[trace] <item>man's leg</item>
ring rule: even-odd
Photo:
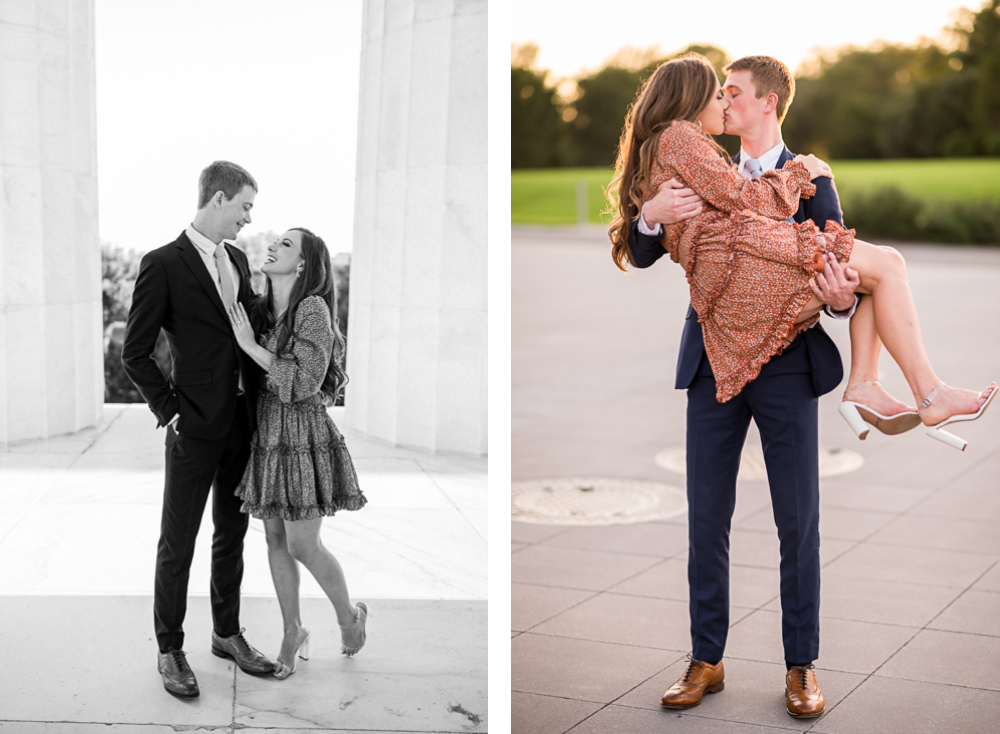
[[[686,453],[689,530],[689,554],[688,569],[692,646],[692,659],[684,673],[661,697],[661,705],[671,709],[686,709],[699,705],[704,694],[721,691],[724,687],[724,668],[722,661],[729,628],[729,531],[735,503],[735,490],[740,458],[750,419],[750,413],[741,395],[721,404],[716,401],[716,384],[712,376],[695,376],[688,390]]]
[[[731,520],[735,504],[735,489],[741,454],[752,414],[741,394],[725,403],[716,402],[716,382],[712,377],[697,376],[688,390],[687,427],[687,493],[689,508],[689,553],[688,570],[693,659],[715,664],[722,660],[729,629],[729,539]]]
[[[240,590],[243,573],[243,545],[248,526],[248,516],[240,511],[242,501],[234,493],[243,475],[251,452],[249,422],[240,396],[233,424],[220,460],[213,491],[213,518],[214,526],[211,569],[211,600],[215,633],[222,637],[228,637],[239,633]]]
[[[774,518],[780,542],[780,589],[782,612],[782,634],[786,662],[793,664],[809,664],[818,657],[819,637],[820,570],[819,549],[818,402],[809,374],[786,374],[762,378],[748,385],[745,391],[761,436],[771,495]]]
[[[195,543],[209,492],[223,446],[223,442],[179,436],[168,426],[165,453],[165,486],[161,522],[161,533],[157,550],[154,596],[154,628],[161,653],[170,648],[183,649],[184,637],[182,626],[186,611],[187,591],[190,567],[194,555]]]

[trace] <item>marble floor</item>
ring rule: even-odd
[[[860,469],[820,480],[821,589],[819,658],[814,662],[828,707],[820,719],[794,720],[784,710],[784,673],[778,581],[779,551],[767,481],[740,479],[731,535],[730,628],[725,660],[726,689],[684,712],[661,709],[659,696],[684,672],[689,644],[686,516],[638,524],[583,527],[512,523],[512,729],[515,734],[568,734],[658,732],[757,734],[803,731],[831,734],[975,734],[1000,731],[1000,417],[995,406],[982,420],[954,429],[971,443],[963,454],[927,438],[920,428],[898,438],[873,433],[859,442],[837,414],[838,390],[820,399],[820,446],[831,451],[850,449],[864,459]],[[684,446],[685,393],[672,386],[687,297],[682,269],[667,261],[647,270],[618,274],[610,261],[605,233],[515,228],[512,239],[512,480],[607,476],[685,486],[685,477],[655,464],[657,451]],[[979,389],[1000,378],[1000,328],[992,317],[1000,308],[1000,249],[902,246],[929,356],[943,380]],[[908,394],[899,369],[885,356],[882,380],[898,396]],[[849,356],[847,325],[824,320],[845,359]],[[754,428],[748,443],[761,445]]]
[[[203,521],[191,574],[186,647],[203,692],[200,698],[183,702],[164,693],[155,666],[151,593],[162,489],[163,439],[145,406],[106,404],[100,425],[70,436],[0,447],[0,649],[19,664],[0,667],[0,732],[148,732],[200,729],[224,731],[486,731],[487,459],[439,455],[390,447],[343,430],[369,504],[362,511],[325,519],[321,536],[345,569],[354,599],[367,601],[372,613],[365,650],[350,661],[339,654],[338,631],[328,602],[308,572],[302,575],[303,617],[313,631],[312,656],[289,681],[250,677],[209,653],[210,615],[208,610],[210,521]],[[281,623],[268,568],[262,523],[252,519],[245,549],[242,620],[252,644],[273,656],[280,642]]]

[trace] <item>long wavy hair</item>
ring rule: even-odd
[[[273,296],[269,280],[265,279],[264,290],[261,298],[257,300],[255,319],[262,333],[277,327],[280,331],[276,350],[279,356],[286,354],[286,348],[291,338],[303,339],[293,332],[294,319],[301,301],[309,296],[318,295],[325,301],[330,312],[334,341],[331,359],[320,391],[332,405],[349,380],[343,368],[346,342],[339,328],[339,320],[337,316],[337,297],[329,252],[324,240],[306,228],[296,227],[289,231],[301,232],[301,255],[303,259],[302,271],[294,283],[285,312],[275,319],[273,308]]]
[[[718,78],[710,62],[701,54],[691,53],[663,63],[653,72],[639,92],[637,99],[629,110],[620,139],[614,177],[605,192],[609,202],[608,212],[615,216],[609,229],[614,262],[622,270],[633,260],[628,244],[630,230],[641,209],[644,183],[649,179],[660,134],[675,120],[695,121],[714,96]],[[715,144],[721,155],[728,159],[724,149]]]

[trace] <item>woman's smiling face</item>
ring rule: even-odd
[[[293,274],[303,261],[301,253],[302,235],[298,230],[289,230],[276,240],[267,250],[268,254],[264,263],[261,267],[261,271],[269,275]]]

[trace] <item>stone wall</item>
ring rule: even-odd
[[[346,414],[351,427],[395,445],[485,455],[487,434],[487,3],[483,0],[365,0],[359,115],[357,181],[350,295],[350,326],[347,369]]]
[[[43,0],[1,0],[0,5],[0,444],[73,432],[95,424],[100,418],[103,400],[101,265],[98,234],[93,0],[50,2]]]

